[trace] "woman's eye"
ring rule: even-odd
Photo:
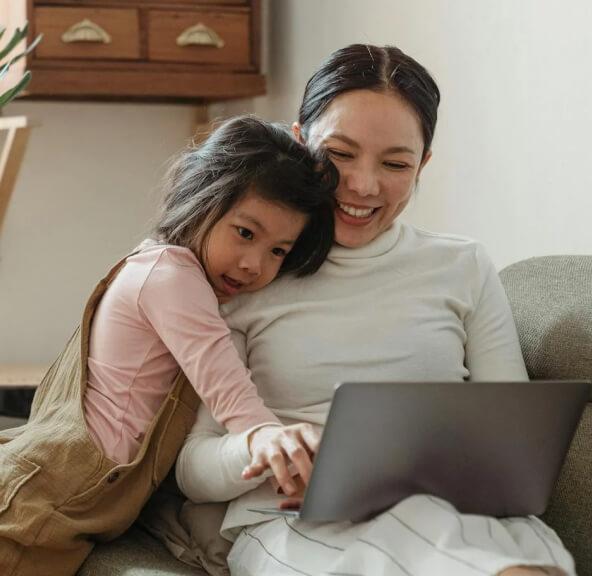
[[[276,248],[272,249],[272,252],[275,256],[282,257],[282,258],[286,256],[288,252],[285,249],[281,248]]]
[[[249,229],[242,227],[238,226],[240,227],[237,227],[237,231],[240,236],[245,239],[250,240],[253,238],[253,233]]]
[[[327,149],[327,153],[328,152],[330,156],[340,159],[347,159],[352,158],[352,156],[349,152],[345,152],[340,150],[332,149]]]
[[[408,164],[397,162],[385,162],[382,164],[388,168],[394,170],[402,170],[406,168]]]

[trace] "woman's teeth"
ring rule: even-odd
[[[375,209],[373,208],[357,208],[338,202],[339,208],[347,214],[354,217],[361,218],[366,218],[372,214]]]

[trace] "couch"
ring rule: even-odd
[[[592,256],[549,256],[528,259],[509,266],[500,272],[500,276],[507,293],[515,319],[525,360],[531,379],[592,379]],[[543,517],[546,522],[555,529],[574,556],[579,576],[592,576],[592,398],[585,411],[562,470],[549,506]],[[99,545],[79,572],[79,576],[138,576],[146,574],[168,576],[202,575],[197,569],[188,567],[174,559],[161,544],[138,525],[114,542]]]
[[[513,264],[501,271],[500,276],[508,295],[515,319],[526,363],[531,379],[592,379],[592,256],[550,256],[533,258]],[[579,576],[592,576],[592,404],[589,402],[563,467],[544,520],[555,529],[575,558]],[[113,542],[98,545],[80,570],[78,576],[205,576],[206,572],[179,562],[140,523],[136,523],[128,532]]]

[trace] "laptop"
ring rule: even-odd
[[[590,400],[591,384],[587,381],[464,382],[440,382],[344,383],[337,386],[302,505],[298,511],[254,507],[253,512],[297,517],[312,522],[367,520],[411,495],[430,494],[450,502],[461,512],[487,515],[497,517],[539,515],[545,511],[566,454],[586,404]]]

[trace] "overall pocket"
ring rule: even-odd
[[[5,445],[0,447],[0,535],[26,545],[32,543],[39,528],[53,509],[51,503],[44,501],[44,495],[42,491],[32,489],[31,480],[41,471],[41,467],[23,457],[12,453]]]

